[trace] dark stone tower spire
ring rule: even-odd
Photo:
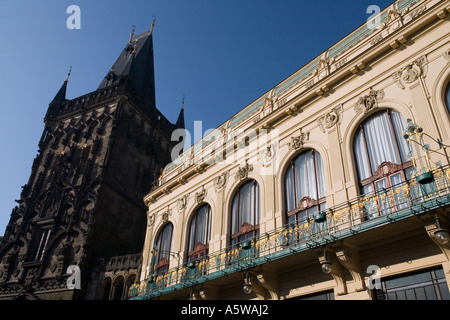
[[[177,120],[175,125],[177,129],[185,129],[184,109],[184,96],[183,98],[182,107],[180,111],[180,113]]]
[[[102,89],[121,82],[129,82],[149,101],[152,106],[155,106],[155,89],[154,74],[153,51],[153,40],[152,36],[153,26],[152,29],[136,36],[134,36],[134,29],[130,36],[130,40],[110,70],[101,83],[98,89]]]
[[[146,207],[143,202],[143,198],[164,166],[170,161],[171,148],[176,144],[170,140],[176,125],[168,121],[155,106],[152,34],[151,30],[132,38],[97,90],[73,99],[66,99],[67,78],[49,106],[44,120],[45,126],[28,183],[24,186],[17,205],[12,211],[10,220],[0,246],[0,299],[30,298],[39,299],[98,299],[99,278],[104,267],[104,262],[114,256],[141,253],[146,230]],[[81,272],[81,289],[67,288],[68,266],[77,266]]]

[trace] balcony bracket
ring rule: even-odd
[[[340,263],[347,269],[348,269],[354,281],[355,285],[355,291],[360,292],[365,290],[365,284],[362,275],[360,260],[359,248],[348,243],[344,243],[342,240],[341,245],[336,251],[336,255]]]

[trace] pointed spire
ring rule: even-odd
[[[180,129],[185,129],[184,111],[185,96],[183,95],[182,107],[176,123],[176,125],[175,125],[177,129],[182,128]]]
[[[68,73],[63,83],[63,84],[56,95],[52,101],[52,103],[60,103],[66,101],[66,93],[68,80],[72,70],[72,66],[71,65]]]
[[[70,66],[69,71],[67,75],[65,80],[64,81],[64,82],[68,82],[69,76],[71,75],[72,67],[73,66]]]
[[[156,18],[157,17],[153,16],[153,21],[151,25],[150,34],[152,34],[155,24],[156,20]]]
[[[140,34],[135,35],[134,25],[126,46],[112,67],[114,72],[113,77],[108,73],[97,88],[102,89],[112,85],[124,83],[120,79],[127,79],[126,83],[131,83],[154,107],[156,103],[155,98],[154,71],[153,54],[153,47],[152,34],[149,30]]]
[[[131,45],[132,44],[132,40],[134,36],[135,29],[135,25],[132,25],[132,32],[130,33],[130,37],[128,45]]]

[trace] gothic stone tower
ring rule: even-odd
[[[81,299],[96,298],[95,271],[104,260],[114,256],[141,252],[145,234],[146,218],[143,196],[150,190],[152,181],[159,176],[161,170],[170,160],[170,151],[174,144],[171,140],[173,130],[184,125],[184,121],[179,121],[175,124],[170,123],[155,107],[152,30],[137,36],[131,35],[129,42],[97,90],[86,95],[70,100],[66,99],[67,78],[51,103],[44,120],[45,128],[39,143],[39,152],[33,163],[29,181],[23,188],[18,205],[13,210],[0,247],[0,299],[32,298],[43,299]],[[77,265],[81,272],[81,289],[69,289],[66,282],[69,275],[66,268],[71,265]]]

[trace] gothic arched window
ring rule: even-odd
[[[233,245],[259,235],[260,202],[260,192],[258,183],[254,180],[250,180],[239,187],[234,195],[232,203],[231,222],[231,244]]]
[[[293,223],[304,219],[326,209],[326,203],[325,192],[326,190],[320,153],[314,150],[309,150],[302,153],[291,161],[285,175],[285,201],[288,223]]]
[[[366,194],[378,190],[386,189],[404,181],[408,178],[409,172],[413,170],[411,162],[408,158],[409,150],[408,144],[403,137],[403,133],[406,128],[406,122],[401,114],[395,111],[388,109],[375,114],[361,124],[355,138],[354,145],[354,149],[357,167],[361,190],[361,194]]]
[[[169,268],[169,263],[171,255],[171,251],[173,230],[173,226],[170,222],[164,226],[159,235],[155,244],[154,248],[155,252],[154,259],[154,270],[158,276],[159,275],[166,273]]]
[[[204,257],[208,252],[208,245],[210,238],[211,214],[211,207],[209,204],[205,204],[197,209],[191,221],[189,231],[189,236],[188,261],[193,261],[198,260]]]

